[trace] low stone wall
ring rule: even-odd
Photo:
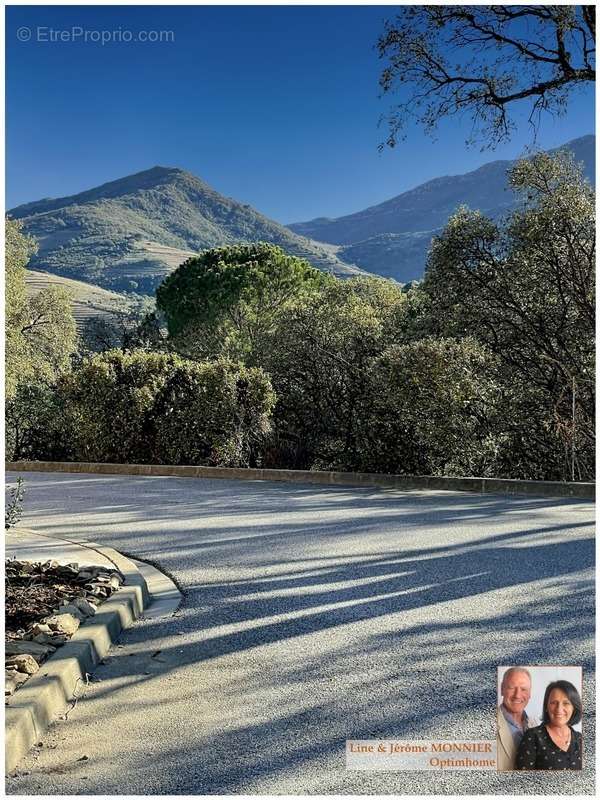
[[[444,477],[322,471],[191,466],[148,465],[75,462],[18,461],[6,463],[6,470],[19,471],[60,472],[102,474],[189,477],[199,478],[278,481],[332,485],[371,486],[409,490],[441,490],[510,495],[523,495],[557,497],[570,497],[595,500],[595,483],[583,483],[519,480],[472,477]]]

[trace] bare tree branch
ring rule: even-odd
[[[558,115],[564,112],[571,91],[578,86],[595,81],[595,8],[588,6],[406,6],[392,22],[388,21],[378,44],[379,56],[387,61],[380,77],[382,94],[401,93],[401,103],[394,104],[386,117],[389,133],[386,144],[393,147],[402,136],[407,122],[415,118],[431,135],[442,118],[459,114],[472,116],[474,126],[473,141],[479,141],[489,149],[509,139],[514,126],[510,113],[516,105],[529,101],[531,106],[529,119],[536,133],[543,113]]]

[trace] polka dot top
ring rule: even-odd
[[[515,769],[520,770],[580,770],[582,766],[582,737],[580,732],[571,729],[571,742],[567,751],[561,750],[553,741],[547,731],[544,724],[525,731],[519,746],[516,759]]]

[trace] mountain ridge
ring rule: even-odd
[[[465,205],[494,219],[499,218],[516,207],[518,200],[508,187],[507,171],[516,161],[495,159],[467,173],[437,177],[386,200],[357,212],[335,218],[320,217],[301,223],[292,223],[288,227],[297,233],[334,246],[339,257],[368,271],[403,282],[422,278],[428,250],[432,237],[441,231],[458,206]],[[583,163],[585,176],[593,183],[595,178],[595,135],[587,135],[570,141],[551,151],[569,150],[574,154],[575,160]]]
[[[247,205],[224,196],[200,178],[183,168],[157,165],[68,196],[42,199],[14,207],[8,214],[23,221],[25,231],[37,238],[40,251],[31,259],[30,268],[89,283],[110,290],[152,294],[166,275],[191,256],[213,247],[245,242],[266,241],[282,247],[289,254],[305,258],[318,268],[344,278],[369,272],[402,282],[422,278],[431,237],[441,230],[458,205],[465,204],[495,219],[516,206],[516,199],[507,189],[506,171],[514,161],[495,160],[464,174],[437,177],[389,199],[352,214],[336,218],[322,217],[285,227]],[[584,163],[586,177],[595,180],[595,137],[587,134],[556,149],[571,149],[576,159]]]
[[[496,176],[500,173],[505,176],[506,172],[518,159],[498,159],[482,165],[465,173],[450,174],[436,177],[411,188],[393,197],[371,205],[361,210],[337,217],[327,217],[321,216],[305,222],[290,223],[286,226],[298,233],[302,227],[306,229],[318,223],[337,223],[347,220],[357,220],[365,215],[381,209],[397,208],[406,199],[425,195],[432,190],[441,188],[448,189],[450,184],[463,183],[491,175]],[[586,177],[593,178],[592,161],[585,156],[593,156],[593,148],[596,135],[590,134],[572,140],[547,152],[553,153],[566,149],[570,150],[574,153],[576,160],[582,161],[587,168]],[[347,244],[351,242],[333,241],[333,235],[322,241],[328,241],[333,244]],[[381,230],[377,233],[399,233],[404,231]],[[352,241],[360,241],[357,237]],[[432,226],[426,226],[428,230]]]
[[[361,270],[340,260],[328,244],[314,243],[261,214],[248,205],[223,196],[203,180],[180,168],[156,166],[76,194],[26,203],[10,210],[8,215],[23,221],[25,232],[35,236],[39,243],[39,250],[30,263],[31,268],[96,284],[108,289],[152,293],[170,271],[192,255],[212,247],[243,242],[266,241],[279,245],[289,254],[308,259],[316,267],[342,277],[361,274]]]
[[[22,216],[26,212],[34,211],[38,207],[44,207],[44,211],[54,210],[71,203],[67,202],[77,199],[84,203],[89,196],[90,201],[94,199],[109,199],[119,194],[105,191],[110,187],[123,186],[126,182],[131,184],[135,178],[145,176],[178,173],[186,174],[186,170],[174,167],[164,167],[156,165],[151,168],[103,183],[96,187],[72,194],[55,198],[49,197],[16,206],[9,212],[13,215]],[[201,178],[197,178],[198,181],[204,183]],[[144,188],[141,184],[136,188]]]

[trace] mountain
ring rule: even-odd
[[[241,242],[265,241],[279,245],[290,254],[305,258],[318,268],[345,277],[361,273],[356,267],[343,263],[330,245],[312,242],[262,215],[249,206],[223,196],[197,177],[181,169],[158,166],[69,197],[42,200],[22,205],[9,211],[9,216],[22,220],[26,231],[39,241],[39,251],[28,265],[33,269],[97,284],[107,289],[151,294],[167,274],[192,255],[212,247]]]
[[[321,217],[308,222],[294,223],[288,226],[295,233],[338,246],[335,254],[345,262],[356,264],[366,270],[404,282],[422,277],[427,253],[432,236],[441,230],[457,207],[464,204],[495,219],[513,209],[518,201],[507,185],[507,172],[515,162],[505,160],[491,162],[467,174],[436,178],[384,202],[353,214],[333,219]],[[569,142],[560,148],[572,151],[576,160],[583,163],[584,176],[594,185],[595,179],[595,136],[589,135]]]
[[[496,219],[516,206],[514,197],[507,187],[506,174],[513,161],[494,161],[464,175],[440,177],[365,210],[335,219],[320,218],[286,227],[260,214],[249,206],[223,196],[193,174],[177,168],[155,167],[69,197],[41,200],[13,208],[8,215],[22,220],[26,232],[36,237],[40,249],[29,265],[32,269],[98,285],[110,290],[152,294],[165,276],[190,256],[208,248],[241,242],[266,241],[279,245],[288,253],[308,259],[316,267],[344,278],[359,274],[364,270],[403,282],[422,277],[429,243],[459,205],[465,204]],[[593,183],[595,168],[595,137],[589,135],[565,144],[584,165],[584,173]]]

